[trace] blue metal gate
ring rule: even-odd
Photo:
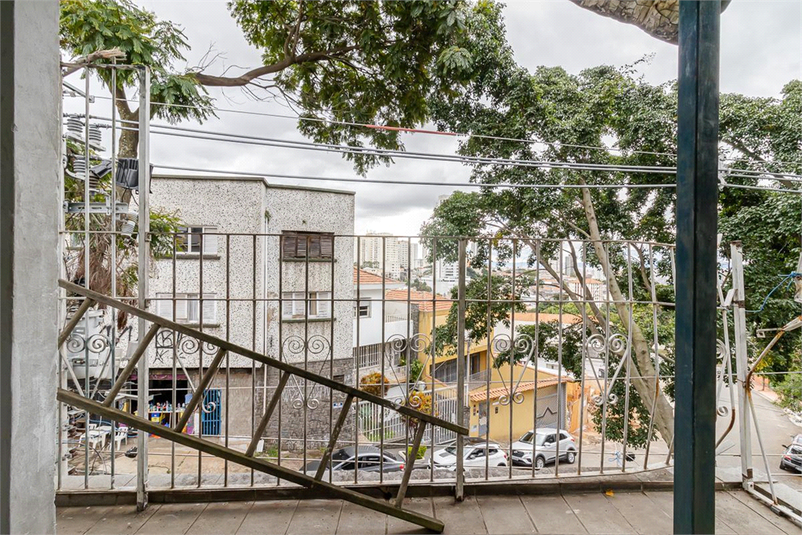
[[[201,429],[202,435],[220,435],[221,421],[221,389],[207,389],[204,396],[203,406],[201,412]]]

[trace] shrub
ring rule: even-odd
[[[360,381],[360,389],[365,392],[374,395],[382,397],[384,396],[389,388],[389,382],[387,378],[382,376],[380,372],[374,372],[363,377]]]

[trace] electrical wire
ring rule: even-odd
[[[252,176],[266,179],[271,178],[313,181],[325,181],[355,183],[367,183],[401,185],[445,187],[499,188],[522,189],[647,189],[666,188],[675,188],[676,184],[671,183],[666,184],[552,184],[485,183],[467,182],[453,182],[445,183],[441,182],[423,181],[365,179],[337,177],[325,177],[302,175],[289,175],[285,174],[222,170],[205,168],[197,168],[159,164],[153,164],[154,168],[204,173],[214,173],[231,177],[242,176]],[[742,189],[751,189],[787,193],[802,193],[802,191],[732,184],[720,184],[720,187],[728,187]],[[205,178],[201,176],[193,178]]]
[[[219,112],[239,114],[309,122],[323,123],[380,130],[397,131],[402,133],[436,135],[460,138],[474,138],[498,141],[513,142],[561,147],[565,147],[604,151],[626,152],[636,154],[676,157],[676,153],[671,153],[654,151],[630,150],[614,147],[598,146],[557,142],[551,142],[528,139],[482,134],[473,134],[449,131],[433,130],[362,123],[325,118],[251,111],[216,107],[202,108],[198,106],[150,102],[152,106],[178,107],[186,109],[211,110]],[[93,95],[95,99],[112,100],[113,97]],[[130,102],[128,99],[117,98],[118,101]]]
[[[790,274],[784,275],[782,280],[773,288],[768,292],[761,305],[758,309],[754,310],[747,310],[744,312],[751,313],[757,313],[761,312],[765,308],[771,295],[784,284],[786,284],[786,290],[792,284],[795,277],[802,277],[802,273],[792,272]]]
[[[473,163],[483,165],[502,165],[515,167],[558,168],[581,170],[635,173],[674,174],[677,170],[673,167],[647,166],[634,166],[541,160],[519,160],[500,158],[492,158],[394,150],[293,140],[288,140],[241,134],[214,132],[198,129],[175,126],[151,125],[151,134],[171,135],[176,136],[173,132],[185,132],[192,135],[177,135],[179,137],[220,141],[231,141],[275,147],[342,153],[413,159],[454,162],[459,163]],[[109,121],[109,118],[90,116],[95,119]],[[121,129],[136,130],[124,127]]]
[[[172,135],[171,131],[191,133],[196,135],[183,135],[179,137],[218,141],[245,140],[259,143],[241,142],[247,144],[253,144],[276,147],[375,156],[453,162],[465,164],[471,163],[479,165],[499,165],[517,167],[529,167],[551,169],[557,168],[579,170],[633,173],[676,174],[676,167],[662,166],[636,166],[541,160],[522,160],[417,152],[373,148],[283,139],[222,132],[213,132],[205,130],[171,125],[151,125],[151,134]],[[777,180],[773,177],[764,177],[765,173],[749,170],[739,170],[737,174],[729,171],[726,177],[735,178],[756,179],[763,178]],[[784,174],[782,179],[802,183],[802,175]],[[93,120],[110,121],[108,117],[90,116]],[[117,120],[121,122],[136,124],[136,121]]]
[[[575,189],[586,188],[590,189],[627,188],[637,189],[648,188],[674,188],[676,184],[590,184],[586,185],[578,184],[532,184],[500,183],[490,184],[470,182],[453,182],[447,183],[443,182],[369,179],[334,177],[324,177],[301,175],[294,175],[221,170],[205,168],[197,168],[159,164],[153,163],[154,168],[183,171],[212,173],[233,176],[252,176],[266,179],[271,178],[316,181],[327,181],[353,183],[365,183],[405,185],[447,187],[451,188],[460,187],[489,188],[534,189]],[[192,177],[202,179],[205,177]]]
[[[151,106],[179,107],[177,108],[205,110],[210,109],[216,112],[220,112],[310,122],[324,123],[416,134],[436,135],[461,138],[473,138],[509,142],[517,142],[529,144],[539,144],[548,146],[578,148],[601,151],[609,151],[636,154],[677,157],[677,153],[624,149],[617,147],[598,146],[544,141],[483,134],[434,130],[370,124],[324,118],[242,110],[212,106],[208,108],[202,108],[198,106],[177,104],[159,103],[151,102]],[[740,158],[724,157],[723,161],[756,163],[763,165],[781,164],[786,165],[802,165],[802,161],[777,161],[767,162],[758,160],[753,157],[744,157]],[[93,95],[94,98],[112,100],[112,97],[107,96]],[[128,102],[128,99],[118,98],[115,100]]]

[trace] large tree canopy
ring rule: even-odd
[[[453,94],[476,73],[476,64],[495,53],[485,46],[499,46],[504,40],[499,15],[502,5],[486,0],[407,1],[403,2],[347,0],[320,2],[301,0],[278,0],[270,2],[232,1],[228,7],[248,42],[260,50],[264,62],[235,75],[213,75],[214,61],[190,68],[179,65],[188,46],[181,28],[126,0],[66,0],[61,3],[61,47],[74,56],[87,56],[97,51],[118,48],[126,55],[119,62],[146,65],[153,70],[152,114],[172,122],[190,118],[202,121],[214,113],[204,86],[240,87],[256,98],[278,97],[293,105],[300,114],[339,121],[403,127],[417,127],[430,118],[429,99],[434,95]],[[679,0],[570,0],[576,4],[619,21],[637,25],[654,36],[675,43]],[[395,149],[402,146],[397,130],[360,128],[331,122],[299,122],[299,128],[315,141]],[[116,98],[121,118],[135,121],[138,112],[125,101],[135,84],[132,73],[119,75],[117,88],[111,88],[108,73],[97,71]],[[381,159],[374,155],[348,153],[344,156],[354,160],[358,170],[363,172]],[[121,156],[136,155],[137,132],[122,132]],[[483,37],[493,36],[496,41],[486,39],[477,47]]]
[[[440,128],[486,136],[472,136],[459,147],[464,155],[525,160],[548,160],[628,166],[675,166],[677,93],[674,84],[649,85],[638,76],[637,65],[621,68],[601,66],[572,75],[559,68],[542,67],[531,73],[516,64],[508,47],[487,33],[476,37],[476,45],[485,51],[465,92],[436,99],[431,105]],[[602,241],[617,239],[674,243],[674,188],[584,189],[531,189],[485,188],[476,193],[457,193],[439,206],[422,230],[427,235],[478,235],[518,239],[529,246],[531,263],[540,263],[544,274],[555,271],[548,265],[554,254],[537,238],[564,238],[575,260],[586,261],[608,273],[613,301],[626,301],[625,255],[634,255],[636,277],[634,291],[649,294],[652,269],[668,276],[667,262],[652,262],[645,247],[604,247]],[[747,287],[756,308],[781,275],[794,270],[799,252],[800,228],[799,198],[793,194],[723,188],[721,196],[721,227],[724,234],[723,255],[728,241],[738,239],[755,246],[746,250],[747,260],[765,258],[767,262],[748,262]],[[738,95],[722,95],[721,154],[726,166],[735,169],[767,169],[776,173],[777,184],[790,184],[779,172],[799,172],[802,155],[800,115],[800,82],[794,81],[785,86],[782,99],[759,99]],[[604,185],[613,183],[637,186],[675,183],[675,175],[625,171],[580,171],[557,167],[539,168],[489,164],[474,167],[471,180],[481,183]],[[628,319],[632,311],[616,302],[611,318],[626,332],[632,324],[633,361],[641,376],[654,376],[645,323]],[[636,402],[650,408],[657,394],[655,427],[667,442],[671,437],[671,410],[664,393],[655,393],[653,384],[633,379]],[[752,327],[786,323],[793,304],[780,292],[775,315],[753,314]],[[578,291],[566,286],[563,290],[575,301],[587,299],[591,292],[586,285]],[[601,325],[608,319],[606,312],[591,304],[587,313]],[[585,255],[571,247],[575,240],[591,240]],[[754,186],[758,181],[724,176],[728,181]],[[441,247],[440,254],[448,255],[454,252]],[[533,254],[541,246],[541,256]]]
[[[419,126],[429,118],[428,99],[435,94],[454,94],[471,75],[474,61],[468,46],[476,29],[498,23],[498,6],[489,2],[472,3],[465,0],[391,2],[278,0],[273,2],[234,1],[228,7],[249,43],[260,49],[265,64],[235,76],[209,75],[214,63],[185,69],[179,65],[188,46],[181,28],[133,4],[130,0],[67,0],[61,4],[61,44],[72,56],[86,56],[99,50],[118,48],[126,55],[119,63],[143,64],[153,69],[152,115],[174,121],[189,118],[203,120],[214,112],[204,86],[242,87],[257,99],[278,96],[291,104],[301,115],[328,118],[338,121],[405,127]],[[398,130],[358,128],[335,122],[299,122],[302,132],[318,141],[394,149],[401,147]],[[117,88],[111,88],[108,72],[97,70],[107,87],[114,92],[122,119],[134,120],[138,114],[125,101],[135,84],[134,74],[118,74]],[[136,132],[122,132],[121,156],[136,155]],[[377,156],[348,154],[360,172],[377,163]]]

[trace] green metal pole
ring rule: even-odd
[[[717,198],[719,78],[719,40],[720,0],[681,0],[680,5],[679,33],[677,212],[676,374],[674,502],[674,532],[678,534],[715,533],[715,460],[716,350]]]

